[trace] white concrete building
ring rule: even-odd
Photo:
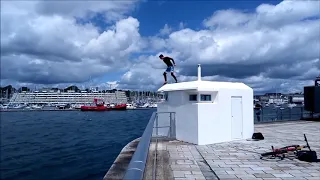
[[[158,104],[157,108],[157,112],[175,112],[175,119],[176,123],[175,128],[175,133],[176,139],[187,142],[199,145],[203,145],[236,140],[251,138],[254,131],[254,117],[252,104],[253,102],[253,89],[242,83],[241,83],[206,81],[201,81],[201,68],[198,64],[198,81],[184,82],[164,85],[157,91],[166,93],[166,100]],[[158,114],[158,122],[159,126],[164,126],[168,125],[168,114]],[[167,135],[168,129],[161,128],[158,134]]]

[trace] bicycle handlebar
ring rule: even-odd
[[[306,142],[307,146],[309,150],[310,152],[311,150],[311,149],[309,145],[308,141],[305,134],[304,133],[304,138]]]

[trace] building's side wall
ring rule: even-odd
[[[198,125],[199,137],[199,145],[203,145],[228,141],[232,141],[231,116],[231,96],[242,96],[243,127],[242,125],[243,139],[250,138],[254,132],[253,119],[253,93],[251,89],[245,90],[221,89],[218,93],[215,99],[211,102],[198,102],[198,117],[199,121]],[[200,91],[198,95],[202,94]],[[206,91],[205,94],[209,94]]]
[[[243,100],[242,98],[243,108],[243,139],[252,138],[252,136],[254,132],[254,118],[253,99],[253,89],[248,89],[246,90],[242,90],[243,94]]]
[[[197,108],[197,104],[195,103],[189,102],[189,94],[184,91],[176,91],[168,93],[168,101],[158,104],[157,112],[175,112],[176,126],[176,139],[187,142],[197,144],[198,142],[198,126],[197,119],[198,115]],[[159,121],[159,125],[163,126],[167,126],[169,123],[169,114],[158,114]],[[164,129],[159,129],[159,133],[162,135],[167,135],[169,129],[162,128]]]
[[[202,145],[222,142],[230,140],[231,136],[231,129],[230,131],[231,123],[227,118],[230,113],[228,108],[224,108],[230,106],[230,102],[228,101],[229,97],[228,96],[228,92],[224,91],[219,91],[216,96],[213,102],[198,102],[198,114],[199,124],[198,128],[199,134],[199,145]],[[203,92],[198,92],[200,96]],[[207,92],[204,94],[208,94]]]

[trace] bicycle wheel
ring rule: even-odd
[[[261,156],[268,156],[275,155],[273,156],[280,154],[286,153],[289,152],[285,149],[282,149],[278,150],[270,152],[262,153]]]
[[[267,156],[276,155],[278,153],[274,152],[265,152],[267,153],[262,153],[261,156]]]

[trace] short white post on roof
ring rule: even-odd
[[[233,82],[228,82],[206,81],[201,80],[201,67],[199,63],[198,68],[198,80],[196,81],[184,82],[164,85],[157,91],[165,93],[167,97],[165,101],[158,104],[157,107],[157,112],[175,112],[175,133],[176,139],[187,142],[199,145],[203,145],[251,138],[254,131],[253,95],[253,89],[243,83]],[[158,114],[158,125],[163,127],[169,125],[169,114],[162,114]],[[158,132],[162,135],[167,135],[170,128],[160,128]]]
[[[198,81],[201,81],[201,66],[202,65],[198,64]]]

